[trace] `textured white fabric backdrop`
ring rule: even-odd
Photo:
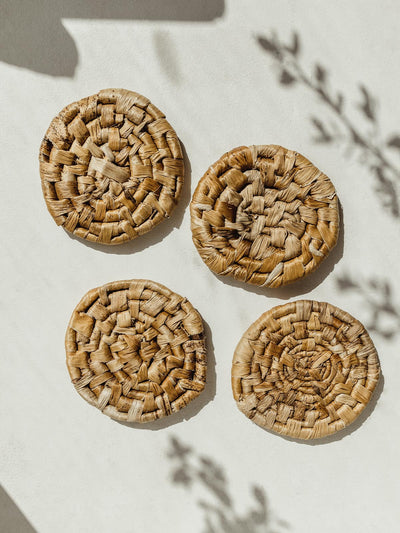
[[[143,2],[115,2],[119,15],[113,19],[107,2],[88,1],[82,9],[77,2],[46,2],[4,2],[1,25],[9,39],[0,47],[1,272],[1,482],[34,529],[41,533],[176,532],[277,532],[316,533],[399,531],[399,399],[400,281],[398,276],[400,219],[395,209],[384,209],[376,189],[389,190],[387,201],[397,202],[390,186],[399,183],[400,155],[395,145],[399,124],[398,91],[400,77],[399,6],[397,0],[309,1],[227,0],[223,2],[193,2],[193,19],[188,9],[161,12],[162,21],[143,10]],[[164,112],[184,144],[190,164],[182,199],[171,219],[140,239],[117,248],[91,246],[71,238],[51,220],[42,197],[37,160],[40,141],[51,119],[64,105],[107,87],[122,87],[143,93]],[[202,262],[191,241],[188,201],[199,179],[210,164],[235,145],[276,143],[300,151],[332,179],[342,204],[344,225],[337,249],[310,278],[282,290],[254,289],[215,277]],[[209,382],[203,395],[178,415],[135,429],[111,420],[84,402],[71,386],[65,364],[64,332],[73,308],[86,290],[112,280],[146,277],[160,282],[192,301],[208,325]],[[262,430],[238,412],[231,396],[230,373],[233,351],[242,333],[262,312],[286,300],[304,297],[331,302],[364,321],[378,350],[384,378],[367,416],[336,438],[300,444]],[[283,78],[279,58],[258,44],[257,36],[276,36],[290,44],[294,30],[300,41],[298,64],[312,78],[316,63],[323,67],[331,95],[342,92],[347,123],[305,83]],[[188,455],[190,483],[175,470],[181,459],[169,455],[172,437],[192,450]],[[251,510],[261,506],[265,495],[268,499],[268,518],[250,518]],[[358,145],[351,128],[369,139],[367,148]],[[393,168],[388,170],[374,151],[374,146]],[[316,142],[321,125],[326,134],[325,142]]]

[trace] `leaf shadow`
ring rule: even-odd
[[[400,323],[400,309],[394,299],[393,288],[388,280],[376,277],[368,280],[363,279],[360,277],[355,278],[345,272],[336,277],[336,284],[339,291],[360,297],[364,312],[368,312],[368,316],[365,322],[367,329],[379,335],[387,340],[391,340],[399,333]]]
[[[176,485],[182,485],[186,494],[191,490],[201,489],[202,498],[196,501],[203,513],[205,526],[204,533],[277,533],[283,530],[287,531],[290,527],[288,523],[277,518],[271,510],[265,488],[255,484],[250,485],[251,503],[244,511],[237,508],[235,500],[232,496],[228,477],[223,467],[212,457],[198,452],[183,442],[176,436],[172,435],[170,439],[170,447],[166,455],[172,462],[171,482]]]
[[[185,172],[181,195],[170,217],[164,220],[150,231],[128,242],[118,245],[105,245],[88,241],[73,234],[62,228],[69,238],[77,241],[97,251],[115,255],[129,255],[142,252],[144,249],[149,248],[163,241],[174,229],[178,229],[181,225],[188,205],[191,197],[191,174],[192,174],[190,161],[184,144],[180,138],[179,140],[182,148]]]
[[[309,117],[314,133],[313,142],[333,146],[338,142],[342,144],[349,154],[356,150],[360,156],[360,161],[375,178],[374,188],[383,208],[395,218],[400,219],[400,165],[393,162],[391,152],[400,151],[400,134],[395,132],[385,136],[381,136],[378,112],[379,102],[370,89],[363,83],[358,83],[357,101],[349,107],[350,102],[341,91],[334,90],[329,81],[329,69],[319,63],[315,63],[311,71],[304,70],[300,58],[300,35],[294,30],[289,45],[282,42],[274,31],[268,36],[255,35],[255,38],[261,48],[272,57],[277,75],[278,83],[286,88],[300,85],[307,88],[324,107],[328,116]]]

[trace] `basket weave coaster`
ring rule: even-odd
[[[302,439],[320,438],[339,431],[356,419],[368,402],[379,378],[380,370],[378,355],[370,338],[362,324],[347,313],[330,304],[304,300],[300,300],[273,308],[264,314],[246,331],[237,347],[233,358],[232,375],[233,394],[240,410],[257,424],[281,434]]]
[[[179,410],[185,406],[204,389],[206,377],[206,355],[203,324],[200,315],[187,300],[155,282],[143,280],[115,281],[91,290],[85,295],[74,310],[66,332],[67,365],[72,382],[80,395],[103,412],[114,419],[131,422],[146,422],[161,418]]]
[[[121,89],[105,89],[94,95],[68,105],[53,119],[41,145],[39,158],[42,187],[47,206],[56,223],[75,235],[90,241],[106,244],[119,244],[146,233],[170,214],[180,196],[184,174],[183,155],[177,135],[162,113],[145,97],[133,92]]]
[[[292,282],[315,270],[337,242],[339,222],[338,203],[335,189],[330,180],[309,161],[300,154],[275,145],[240,147],[225,154],[209,168],[198,184],[190,205],[193,240],[203,260],[211,270],[218,274],[232,276],[238,280],[269,287],[278,287]]]

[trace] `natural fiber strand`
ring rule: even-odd
[[[238,344],[233,358],[232,373],[232,385],[234,397],[240,410],[256,424],[281,434],[300,439],[316,439],[335,433],[355,420],[368,403],[378,381],[380,373],[379,359],[373,343],[362,324],[347,313],[328,303],[305,300],[301,300],[272,308],[249,327]]]
[[[160,284],[145,280],[129,280],[112,282],[88,292],[79,303],[73,313],[66,334],[67,365],[72,382],[80,395],[90,403],[112,418],[129,422],[147,422],[164,417],[183,408],[204,389],[206,377],[206,352],[202,319],[187,299],[180,296]]]
[[[180,196],[184,174],[183,155],[177,135],[162,113],[147,98],[131,91],[120,89],[105,89],[94,95],[68,105],[52,121],[40,148],[40,168],[42,187],[47,206],[56,223],[77,236],[91,241],[106,244],[120,244],[145,233],[169,216]]]
[[[335,190],[330,180],[309,161],[299,153],[274,145],[239,147],[227,153],[209,168],[198,184],[190,205],[193,241],[200,255],[209,268],[218,274],[232,276],[238,280],[268,287],[278,287],[292,282],[314,271],[337,242],[339,223],[338,203]]]

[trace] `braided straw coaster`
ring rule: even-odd
[[[269,287],[278,287],[292,282],[315,270],[319,264],[336,244],[338,233],[339,218],[337,197],[332,181],[300,154],[275,145],[260,146],[240,147],[225,154],[209,168],[198,184],[191,202],[191,225],[194,243],[205,263],[217,274],[232,276],[238,280]]]
[[[40,148],[40,168],[42,187],[47,206],[56,223],[77,236],[91,241],[106,244],[118,244],[132,239],[149,231],[171,213],[181,193],[184,172],[183,157],[178,137],[162,113],[145,97],[133,92],[121,89],[105,89],[97,94],[68,105],[52,121]]]
[[[258,425],[287,436],[303,439],[315,439],[337,432],[355,420],[367,404],[378,381],[380,372],[379,360],[374,345],[362,324],[347,313],[328,303],[301,300],[272,308],[265,313],[246,331],[237,347],[233,358],[232,375],[233,394],[240,410]]]
[[[90,403],[112,418],[130,422],[146,422],[161,418],[183,408],[204,389],[206,377],[206,355],[203,324],[200,315],[187,300],[158,283],[144,280],[115,281],[92,290],[85,295],[74,310],[66,334],[67,364],[71,379],[78,393]]]

